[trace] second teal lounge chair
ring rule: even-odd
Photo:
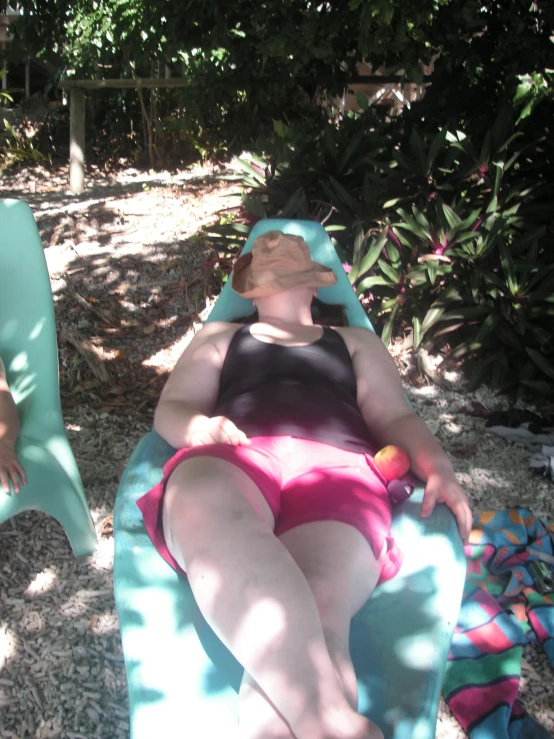
[[[57,519],[64,528],[76,557],[90,555],[95,549],[97,538],[74,456],[68,441],[61,412],[58,375],[58,359],[54,308],[49,276],[40,236],[31,209],[25,202],[16,200],[0,200],[0,355],[5,365],[8,381],[20,415],[21,430],[16,449],[29,481],[19,494],[0,492],[0,523],[26,510],[40,511]]]

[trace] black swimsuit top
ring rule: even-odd
[[[368,430],[357,403],[357,384],[349,352],[344,341],[338,332],[328,327],[323,327],[323,334],[320,339],[308,345],[291,347],[268,343],[251,335],[249,324],[238,329],[232,338],[222,368],[219,393],[214,415],[223,415],[231,419],[248,437],[288,435],[318,441],[349,450],[367,452],[371,451]]]

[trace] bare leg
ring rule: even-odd
[[[324,521],[300,526],[283,534],[280,539],[290,552],[307,579],[317,604],[328,651],[343,691],[349,703],[354,709],[357,705],[357,683],[349,652],[349,635],[351,619],[371,595],[379,576],[379,567],[370,546],[358,531],[346,524]],[[250,675],[245,674],[241,685],[239,711],[244,739],[292,739],[293,735],[288,725]]]
[[[353,710],[346,700],[328,653],[316,603],[305,578],[291,555],[273,533],[273,518],[265,501],[251,479],[242,471],[225,461],[206,457],[197,457],[182,463],[171,475],[164,500],[163,523],[168,549],[187,573],[193,594],[206,620],[258,684],[290,726],[296,739],[376,739],[382,736],[376,727]]]

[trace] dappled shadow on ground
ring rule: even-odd
[[[151,361],[153,357],[162,355],[180,341],[194,323],[198,324],[212,288],[211,275],[205,264],[209,256],[203,251],[183,244],[171,245],[164,243],[151,245],[147,254],[139,255],[76,257],[62,278],[65,287],[56,294],[56,311],[61,329],[59,335],[62,394],[66,407],[87,402],[95,409],[103,412],[131,403],[136,411],[138,403],[150,409],[160,392],[165,376],[172,367],[164,365],[163,356],[158,363]]]
[[[229,204],[227,183],[218,181],[213,168],[196,168],[186,172],[148,174],[135,169],[96,178],[81,196],[69,196],[63,168],[54,175],[38,167],[17,178],[3,178],[2,196],[11,195],[30,202],[45,250],[54,295],[60,359],[62,403],[65,409],[85,405],[98,412],[110,413],[130,406],[150,414],[166,377],[183,348],[182,341],[194,324],[199,325],[211,296],[221,288],[212,268],[220,257],[204,244],[200,227],[217,221],[217,212]],[[27,193],[30,180],[35,181],[37,193]]]

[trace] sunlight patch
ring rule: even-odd
[[[427,385],[419,388],[411,387],[410,391],[413,395],[428,398],[435,398],[439,395],[437,387],[434,385]]]
[[[196,333],[195,329],[192,326],[187,330],[186,334],[178,339],[169,346],[165,347],[142,362],[142,366],[162,369],[164,372],[167,371],[168,366],[173,367]]]
[[[36,339],[40,334],[46,323],[46,318],[42,318],[36,325],[31,332],[28,339],[32,340]]]
[[[0,623],[0,672],[4,667],[10,658],[16,655],[17,651],[17,635],[7,627],[4,623]]]
[[[262,597],[245,611],[240,624],[236,630],[236,643],[246,650],[246,645],[250,643],[256,643],[259,649],[272,648],[277,644],[277,639],[285,635],[287,619],[286,613],[281,603],[276,599]]]
[[[116,614],[108,611],[102,614],[93,614],[89,623],[89,629],[95,636],[108,635],[114,633],[119,630],[119,623]]]
[[[56,573],[50,569],[47,569],[42,572],[38,573],[27,588],[24,594],[34,596],[40,593],[48,592],[52,587],[56,579]]]
[[[94,557],[93,566],[96,569],[111,571],[113,569],[114,549],[114,540],[112,535],[106,538],[100,538],[93,556]]]

